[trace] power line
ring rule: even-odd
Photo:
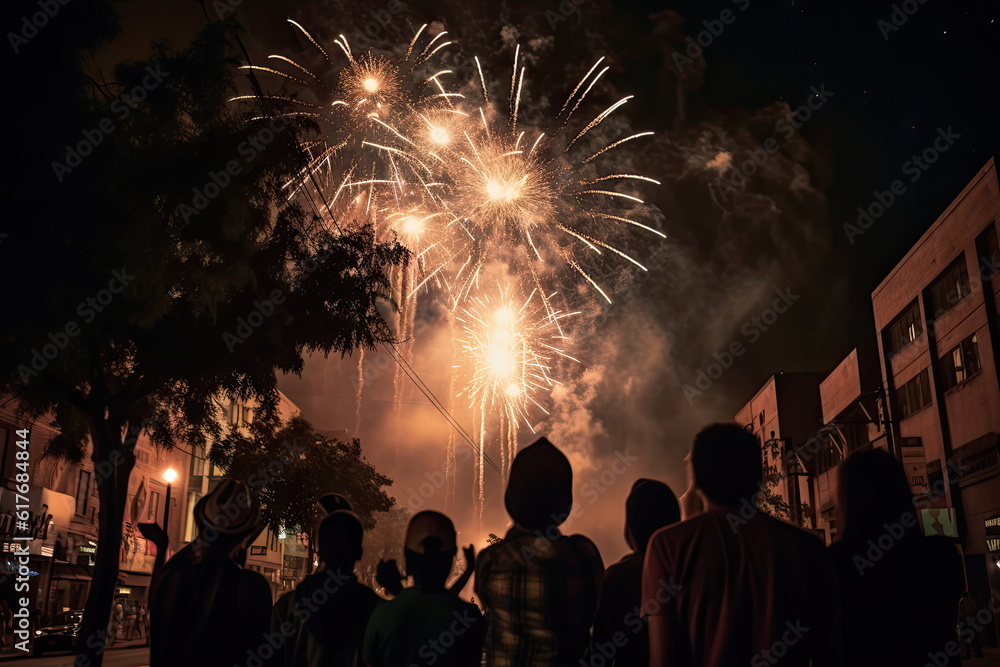
[[[394,344],[383,341],[378,341],[384,351],[390,354],[399,367],[456,431],[473,449],[487,463],[503,478],[505,478],[503,471],[483,450],[481,444],[476,442],[421,378]],[[247,73],[263,114],[269,116],[262,88],[257,80],[254,70],[250,69]],[[339,233],[344,234],[324,195],[321,201],[331,221]],[[313,193],[303,186],[310,207],[322,223],[323,217],[314,200]],[[324,192],[312,171],[307,164],[304,170],[312,183],[316,193]],[[236,37],[248,65],[252,64],[248,53],[239,35]],[[294,138],[300,154],[304,153],[299,142],[299,137],[295,133]],[[388,329],[388,325],[380,311],[379,316]],[[306,185],[303,178],[300,185]]]

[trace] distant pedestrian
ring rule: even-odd
[[[274,607],[271,618],[271,633],[285,637],[282,645],[276,648],[271,667],[352,667],[356,666],[366,626],[379,598],[371,589],[359,582],[354,572],[355,563],[362,557],[363,528],[361,522],[353,512],[335,509],[323,519],[318,530],[318,551],[323,564],[318,572],[308,575],[294,590],[281,597]]]
[[[131,640],[135,629],[137,617],[136,608],[137,603],[134,602],[130,604],[126,600],[124,631],[124,640]]]
[[[956,634],[959,600],[964,587],[964,574],[961,558],[950,538],[940,536],[924,537],[905,470],[895,456],[881,449],[851,454],[838,468],[837,500],[839,540],[831,546],[844,602],[843,611],[845,661],[853,667],[875,667],[890,664],[902,667],[922,667],[926,664],[957,667],[960,662]]]
[[[763,473],[760,447],[755,437],[736,424],[716,424],[703,429],[694,440],[690,456],[695,486],[705,503],[705,510],[692,518],[657,531],[648,543],[643,574],[642,612],[649,618],[650,667],[729,667],[735,665],[773,664],[780,656],[780,667],[830,666],[840,666],[839,606],[830,557],[816,536],[764,514],[756,504]]]
[[[594,620],[604,568],[598,549],[590,539],[581,535],[563,535],[558,527],[569,517],[572,506],[573,473],[567,457],[543,437],[519,452],[511,464],[505,496],[505,506],[514,523],[502,540],[484,549],[476,560],[475,591],[486,612],[489,623],[486,664],[490,667],[520,667],[576,665],[585,656],[590,644],[590,630]]]
[[[233,561],[232,555],[258,530],[261,521],[258,501],[246,483],[222,478],[215,490],[200,500],[194,508],[194,517],[200,531],[196,539],[166,562],[153,578],[150,592],[151,638],[150,667],[192,667],[244,664],[250,655],[266,642],[271,610],[271,591],[267,580],[258,573],[243,569]]]
[[[978,623],[971,622],[982,609],[981,605],[966,591],[962,593],[959,605],[959,619],[960,637],[962,641],[962,655],[963,659],[982,658],[982,644],[980,634],[981,630],[977,631]]]
[[[135,639],[142,639],[142,628],[141,621],[142,611],[140,603],[136,600],[132,604],[128,617],[129,628],[126,633],[126,639],[130,640]]]
[[[676,497],[670,487],[656,480],[639,479],[633,485],[626,502],[626,519],[625,538],[632,551],[617,562],[608,567],[604,576],[593,632],[592,665],[596,661],[617,667],[647,667],[649,659],[648,634],[641,609],[643,563],[649,539],[656,530],[680,521],[680,508]]]
[[[362,653],[363,662],[371,667],[406,667],[412,665],[434,665],[438,667],[480,667],[486,627],[482,615],[476,606],[463,601],[445,586],[453,567],[457,550],[456,531],[450,519],[439,512],[423,511],[413,516],[407,527],[404,550],[407,574],[414,578],[414,586],[402,590],[391,600],[380,601],[373,612],[366,631]]]

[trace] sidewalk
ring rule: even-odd
[[[33,653],[26,654],[18,650],[8,643],[5,647],[0,648],[0,662],[33,657]],[[107,651],[113,651],[122,649],[137,648],[142,648],[146,646],[146,639],[135,639],[133,640],[117,640],[114,645],[107,648]],[[45,656],[68,655],[68,652],[54,652],[44,654]],[[1000,665],[1000,661],[996,664]]]
[[[963,660],[961,664],[971,667],[1000,667],[1000,649],[984,648],[983,651],[983,658],[979,659]]]

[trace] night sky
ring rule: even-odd
[[[609,457],[617,442],[642,442],[656,460],[651,470],[676,486],[684,483],[680,459],[696,427],[711,420],[730,419],[771,373],[783,370],[831,370],[865,336],[874,335],[869,294],[989,158],[1000,150],[1000,88],[996,84],[1000,53],[1000,3],[931,0],[903,3],[860,1],[831,3],[748,0],[657,2],[581,0],[566,20],[551,26],[544,12],[559,12],[560,1],[518,2],[413,0],[404,21],[390,27],[403,35],[424,21],[441,20],[462,47],[480,53],[497,47],[491,29],[505,22],[522,26],[522,38],[554,36],[555,68],[534,67],[533,80],[567,86],[561,56],[580,74],[601,54],[614,63],[609,79],[617,92],[637,96],[626,112],[633,127],[678,136],[695,124],[742,118],[781,101],[794,108],[804,103],[814,86],[832,92],[831,98],[800,130],[812,157],[806,161],[810,189],[822,196],[821,213],[804,218],[800,225],[819,241],[809,248],[771,253],[775,239],[740,236],[713,273],[725,292],[726,273],[732,268],[734,290],[763,258],[777,263],[802,264],[786,276],[769,273],[763,294],[788,284],[801,295],[801,303],[742,357],[703,404],[688,406],[679,389],[719,349],[701,341],[698,329],[702,320],[731,331],[716,332],[712,340],[731,341],[747,314],[760,311],[759,303],[746,302],[729,317],[715,312],[710,291],[676,273],[636,291],[631,302],[608,318],[609,341],[634,325],[636,310],[649,315],[641,322],[663,349],[652,353],[643,344],[619,345],[618,356],[636,360],[622,384],[640,376],[645,392],[628,406],[616,401],[619,387],[597,386],[597,398],[585,409],[603,427],[594,458]],[[284,18],[291,16],[315,25],[343,21],[345,33],[376,5],[337,15],[346,2],[244,0],[236,10],[255,58],[296,47]],[[143,55],[151,39],[163,37],[179,48],[204,24],[204,14],[196,2],[122,2],[123,35],[97,59],[95,66]],[[670,81],[662,76],[667,52],[653,28],[674,22],[675,11],[682,33],[695,37],[726,11],[736,16],[704,50],[704,81],[687,97],[687,121],[677,119]],[[896,179],[904,178],[903,163],[933,144],[941,128],[961,136],[865,234],[850,244],[843,228]],[[680,198],[655,202],[665,210],[666,225],[692,267],[711,254],[698,246],[724,246],[721,228],[710,222],[695,230],[696,208]],[[345,386],[329,391],[326,374],[349,370],[334,364],[316,381],[316,364],[303,381],[286,383],[285,390],[321,428],[346,428],[345,418],[332,417],[326,401],[351,392]],[[597,537],[602,547],[620,538],[616,516]],[[674,174],[657,172],[659,155],[645,155],[647,171],[667,182]],[[671,229],[672,208],[691,213],[685,229]],[[465,19],[472,14],[501,17],[482,20],[481,33],[473,35]],[[649,424],[638,428],[628,416],[635,408]],[[621,484],[611,503],[623,498],[629,484]],[[896,29],[892,13],[907,19]],[[692,201],[705,194],[692,191]]]

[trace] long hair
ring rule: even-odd
[[[898,531],[900,525],[903,529],[902,541],[922,536],[919,519],[904,469],[893,455],[883,450],[873,450],[850,455],[839,467],[839,502],[844,503],[841,512],[840,541],[852,544],[865,544],[869,539],[876,540],[889,531],[887,525]]]

